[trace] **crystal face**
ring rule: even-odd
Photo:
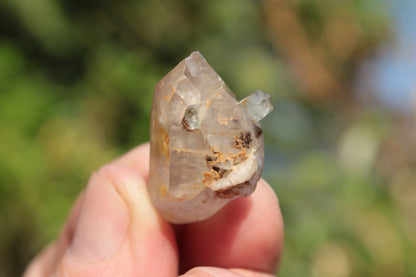
[[[240,101],[239,104],[243,110],[246,114],[252,121],[257,122],[264,118],[268,114],[273,110],[273,105],[272,107],[270,96],[263,91],[257,90],[257,91]]]
[[[230,201],[240,196],[249,196],[254,190],[263,170],[264,150],[262,132],[259,121],[267,115],[272,109],[270,97],[262,91],[257,91],[238,103],[233,94],[224,82],[206,61],[199,52],[193,52],[190,56],[183,60],[156,85],[153,98],[151,117],[151,142],[149,186],[149,193],[155,207],[166,220],[175,223],[187,223],[205,219],[214,214]]]

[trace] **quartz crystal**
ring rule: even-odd
[[[214,214],[230,201],[240,196],[249,196],[254,190],[263,170],[264,152],[262,131],[259,123],[272,109],[270,96],[261,91],[257,91],[238,103],[233,94],[216,72],[210,66],[199,52],[193,52],[190,56],[183,60],[155,86],[151,116],[151,136],[149,193],[155,207],[165,219],[173,223],[187,223],[205,219]]]

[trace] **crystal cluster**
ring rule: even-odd
[[[155,86],[151,116],[151,146],[149,192],[154,206],[166,220],[179,224],[202,220],[211,216],[231,200],[241,196],[247,196],[254,191],[263,169],[264,153],[262,131],[258,122],[272,110],[270,96],[261,91],[257,91],[238,103],[231,91],[199,52],[193,52],[190,56],[183,60]]]

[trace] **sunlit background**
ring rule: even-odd
[[[157,1],[53,0],[0,0],[0,276],[19,276],[28,262],[43,246],[56,237],[76,196],[84,186],[90,172],[127,150],[149,139],[149,122],[153,87],[164,75],[193,50],[199,50],[240,99],[260,88],[272,96],[275,109],[263,122],[266,145],[266,166],[263,177],[276,189],[285,220],[285,249],[278,276],[336,276],[416,276],[416,76],[416,2],[411,0],[392,1],[382,0],[264,0]]]

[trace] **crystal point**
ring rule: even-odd
[[[264,118],[268,114],[273,110],[273,108],[270,96],[261,90],[257,90],[257,91],[240,101],[239,104],[240,106],[246,114],[252,121],[257,122]]]
[[[258,122],[272,110],[270,98],[265,92],[257,91],[238,103],[231,91],[199,52],[193,52],[190,56],[183,60],[156,85],[153,98],[151,117],[151,148],[149,186],[149,193],[155,207],[167,221],[182,224],[205,219],[214,214],[230,201],[240,196],[247,196],[254,191],[263,169],[264,151],[262,132]]]

